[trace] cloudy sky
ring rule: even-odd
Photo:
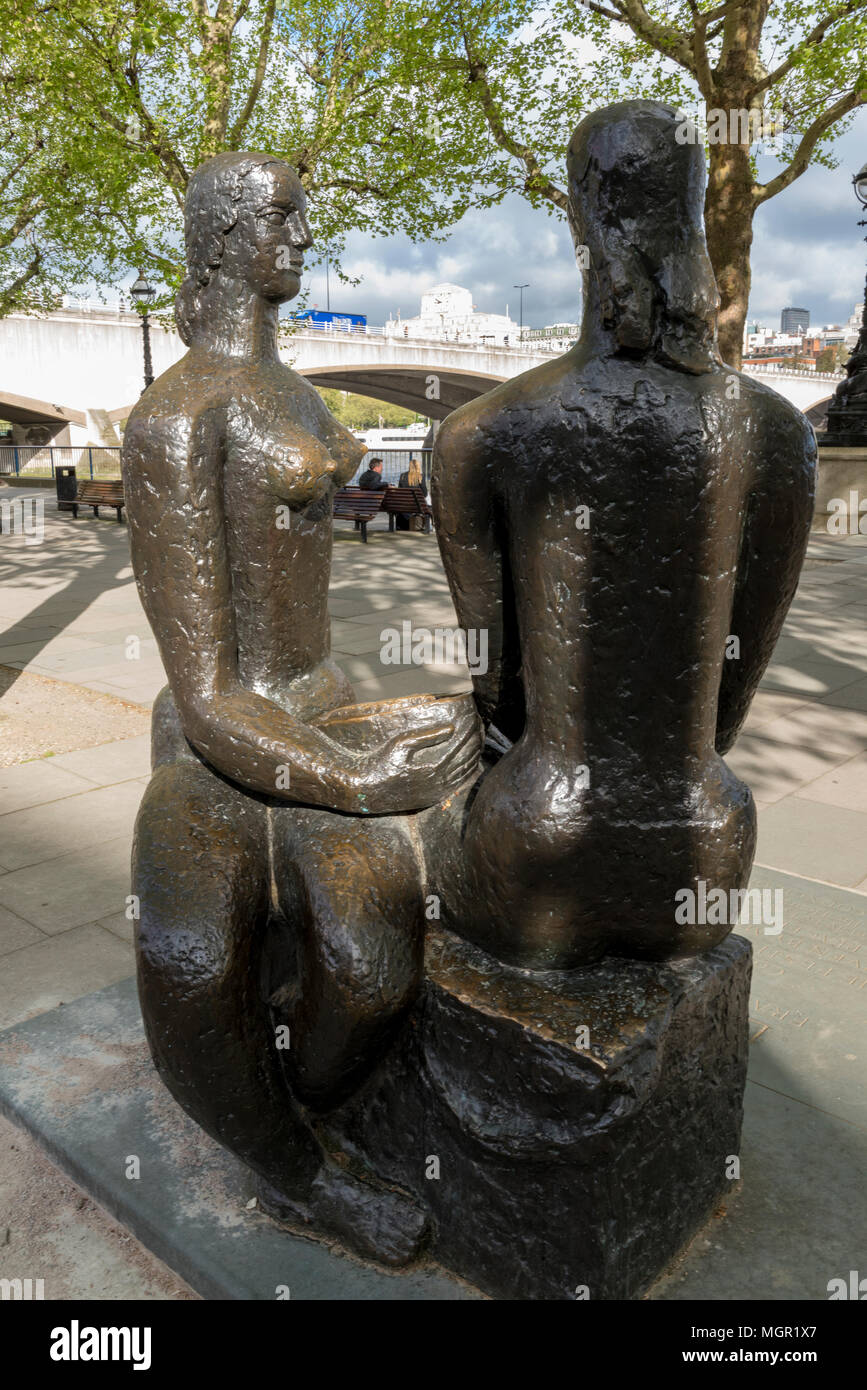
[[[471,289],[478,309],[503,314],[507,304],[514,320],[518,318],[517,282],[530,282],[524,293],[524,322],[532,327],[579,317],[578,278],[566,223],[535,210],[515,194],[496,208],[467,214],[444,243],[417,243],[402,236],[378,239],[350,236],[344,263],[347,272],[361,281],[354,287],[331,282],[331,308],[367,314],[369,323],[379,325],[399,309],[405,318],[418,313],[420,291],[441,281],[452,281]],[[851,188],[851,176],[867,161],[867,111],[862,110],[834,149],[840,165],[834,172],[815,166],[758,212],[754,227],[753,280],[750,317],[779,328],[780,308],[790,305],[809,307],[813,325],[845,321],[863,295],[866,247],[859,239],[858,206]],[[311,267],[309,304],[325,308],[325,269]],[[769,161],[760,165],[760,178],[768,178],[778,167]]]

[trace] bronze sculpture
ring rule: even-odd
[[[433,491],[439,543],[461,626],[488,632],[489,671],[474,677],[474,697],[418,697],[353,707],[351,686],[330,659],[327,605],[333,491],[354,474],[361,448],[276,353],[277,306],[297,293],[302,253],[309,244],[301,185],[287,165],[264,154],[221,154],[195,171],[185,209],[189,272],[175,311],[190,353],[146,392],[126,427],[124,471],[135,575],[170,679],[154,710],[154,775],[140,811],[134,855],[140,1000],[155,1064],[182,1107],[260,1175],[263,1206],[278,1218],[390,1265],[406,1263],[426,1247],[490,1291],[561,1297],[577,1260],[596,1268],[602,1296],[628,1296],[692,1228],[718,1189],[714,1144],[736,1145],[743,1078],[748,951],[742,942],[715,951],[734,923],[684,926],[675,920],[674,891],[701,881],[738,889],[748,878],[756,835],[752,797],[721,760],[739,730],[793,595],[810,523],[815,450],[809,426],[784,400],[721,364],[715,344],[716,291],[702,233],[703,153],[675,141],[676,113],[655,103],[634,101],[588,116],[569,145],[570,192],[587,249],[584,331],[577,348],[453,413],[437,442]],[[606,1251],[601,1231],[629,1221],[627,1200],[612,1214],[574,1156],[607,1162],[599,1137],[622,1132],[620,1177],[632,1203],[641,1199],[642,1134],[654,1107],[705,1122],[637,1257]],[[541,1174],[564,1184],[583,1235],[532,1227]],[[451,1206],[420,1176],[425,1126],[452,1160]],[[504,1269],[500,1242],[515,1220],[525,1226],[529,1253],[513,1276]],[[606,1038],[590,1059],[574,1051],[575,1024],[590,1011]],[[685,1072],[690,1038],[719,1076],[704,1096]],[[665,1060],[631,1078],[637,1036]],[[442,922],[424,936],[428,895],[442,902]],[[692,968],[643,964],[705,954]],[[661,1048],[672,1018],[687,1042]],[[721,1009],[726,1021],[708,1029],[701,1010]],[[483,723],[490,757],[479,763]],[[725,660],[733,634],[741,655]]]
[[[222,154],[200,167],[191,180],[185,213],[189,274],[177,299],[176,318],[190,352],[149,389],[130,416],[124,440],[124,474],[134,570],[171,684],[157,701],[154,719],[154,772],[137,823],[132,886],[141,903],[137,942],[140,998],[154,1060],[173,1094],[197,1121],[262,1175],[262,1202],[282,1215],[338,1237],[361,1253],[399,1264],[414,1254],[425,1232],[424,1212],[397,1192],[375,1191],[327,1158],[298,1102],[314,1110],[340,1097],[378,1056],[414,997],[420,978],[424,916],[417,850],[401,813],[429,805],[465,781],[478,759],[476,720],[469,701],[404,700],[335,713],[352,701],[351,686],[331,658],[327,599],[332,534],[331,497],[356,469],[364,448],[328,412],[315,390],[279,361],[275,331],[279,304],[297,294],[303,253],[310,244],[303,189],[289,166],[264,154]]]
[[[704,149],[675,141],[676,113],[653,102],[627,102],[587,116],[571,139],[567,162],[573,214],[585,246],[584,319],[580,341],[568,353],[496,388],[448,416],[437,437],[432,484],[437,533],[461,627],[488,630],[489,670],[473,681],[480,714],[516,744],[481,781],[456,846],[441,845],[450,926],[505,961],[533,968],[571,968],[612,954],[661,959],[707,950],[728,934],[735,922],[679,924],[675,915],[675,893],[702,880],[729,894],[746,886],[755,850],[755,811],[750,793],[721,760],[741,728],[796,589],[813,511],[815,441],[805,417],[775,392],[722,364],[716,345],[717,292],[703,233]]]

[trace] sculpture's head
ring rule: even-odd
[[[190,344],[203,311],[203,293],[216,277],[238,280],[256,294],[278,306],[299,293],[304,251],[313,244],[306,218],[306,196],[298,176],[287,163],[260,152],[224,152],[203,163],[190,178],[185,201],[185,237],[188,272],[176,300],[175,317],[182,340]]]
[[[585,311],[613,336],[620,353],[648,356],[694,373],[709,371],[720,362],[716,341],[719,296],[705,241],[703,219],[705,176],[704,146],[674,109],[653,101],[627,101],[593,112],[577,127],[570,142],[567,160],[573,234],[585,268]]]

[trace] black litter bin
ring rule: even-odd
[[[75,502],[77,493],[77,484],[76,467],[71,465],[55,467],[55,475],[58,509],[65,503]]]

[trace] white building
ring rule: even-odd
[[[785,334],[776,330],[757,325],[747,325],[754,330],[745,332],[745,354],[748,355],[761,348],[771,348],[798,347],[803,341],[803,334]]]
[[[535,348],[543,348],[560,353],[565,353],[576,343],[580,336],[581,330],[581,325],[577,323],[558,323],[540,328],[525,328],[523,338],[525,345]]]
[[[864,306],[863,302],[855,304],[853,312],[844,328],[844,342],[848,348],[853,349],[857,343],[860,333]]]
[[[445,282],[422,293],[419,315],[408,319],[390,318],[385,327],[385,336],[444,341],[484,343],[512,346],[519,341],[519,325],[509,317],[507,305],[505,315],[477,311],[470,290]]]

